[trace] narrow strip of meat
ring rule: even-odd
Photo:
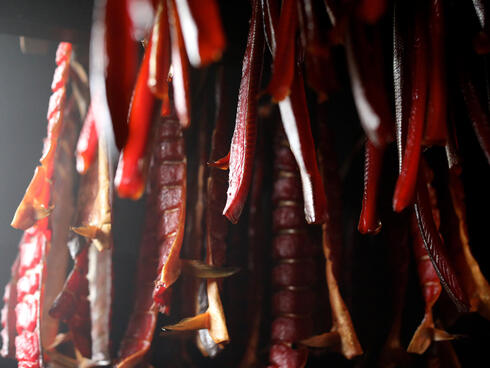
[[[445,19],[444,15],[445,11],[444,5],[446,1],[440,0],[431,0],[428,22],[429,34],[429,48],[430,52],[429,65],[429,79],[427,117],[426,128],[424,134],[424,143],[428,145],[437,144],[444,145],[447,139],[447,109],[446,82],[445,49],[444,45],[445,39]]]
[[[226,45],[226,41],[223,28],[219,14],[219,7],[215,0],[176,0],[175,2],[182,27],[186,30],[183,34],[186,50],[191,64],[195,67],[201,67],[220,59]]]
[[[271,280],[274,291],[272,298],[273,319],[271,326],[271,346],[269,352],[270,367],[303,367],[306,362],[309,350],[305,347],[294,348],[292,345],[312,335],[313,329],[313,312],[316,299],[313,287],[319,281],[320,275],[315,259],[320,251],[319,246],[315,245],[308,232],[308,226],[303,216],[299,172],[292,153],[287,143],[282,129],[278,129],[275,137],[274,148],[275,156],[274,160],[273,219],[273,227],[274,235],[272,249],[274,263]]]
[[[169,312],[171,293],[170,287],[180,274],[180,261],[179,256],[185,220],[186,160],[184,153],[184,141],[181,126],[175,115],[159,119],[155,144],[152,151],[152,161],[150,165],[149,184],[147,203],[147,211],[141,244],[136,285],[141,285],[136,291],[134,308],[123,340],[119,349],[117,367],[133,367],[145,360],[150,347],[157,320],[158,311]]]
[[[433,200],[434,196],[429,190],[430,181],[428,169],[424,163],[421,168],[418,181],[416,197],[416,202],[414,206],[415,213],[417,220],[420,234],[426,249],[441,283],[456,306],[461,311],[467,311],[469,306],[466,294],[462,288],[461,283],[447,254],[447,250],[438,230],[438,225],[434,217],[434,213],[438,213]]]
[[[364,187],[361,213],[358,226],[358,230],[363,234],[377,234],[381,229],[382,224],[377,211],[377,202],[379,182],[381,177],[384,150],[373,145],[368,139],[365,144],[364,184]]]
[[[393,198],[393,208],[395,212],[400,212],[410,204],[412,203],[414,196],[422,147],[422,140],[424,131],[427,101],[427,43],[424,28],[423,17],[419,14],[417,14],[414,27],[414,35],[410,49],[413,53],[412,69],[411,71],[412,75],[411,102],[410,113],[408,117],[408,126],[406,127],[406,142],[401,147],[403,153],[403,157],[401,163],[401,170],[397,181]],[[405,128],[402,121],[402,132]]]
[[[413,238],[412,242],[419,278],[419,282],[421,286],[425,304],[424,318],[414,334],[407,349],[408,352],[413,353],[423,354],[428,348],[433,341],[449,340],[453,338],[450,334],[445,331],[436,328],[434,323],[433,310],[434,305],[438,299],[442,290],[441,284],[424,244],[422,237],[419,230],[416,217],[413,213],[410,220],[411,233]]]
[[[344,301],[340,288],[340,270],[342,259],[342,219],[341,184],[333,147],[332,138],[325,123],[325,116],[323,106],[319,107],[319,135],[321,144],[318,149],[319,164],[328,201],[328,215],[327,220],[322,226],[322,246],[325,259],[325,272],[332,318],[332,327],[328,332],[310,337],[301,342],[307,346],[324,347],[340,351],[346,358],[350,359],[363,353],[363,351],[356,334],[349,311]]]

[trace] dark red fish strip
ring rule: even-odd
[[[441,283],[457,307],[461,311],[465,311],[469,309],[469,305],[460,283],[447,255],[446,249],[440,236],[433,217],[433,210],[429,196],[427,185],[427,180],[425,170],[422,170],[418,180],[415,207],[414,207],[420,234]]]
[[[133,29],[131,18],[129,13],[130,1],[124,0],[107,0],[105,6],[105,41],[104,46],[106,50],[106,61],[105,78],[107,102],[109,107],[117,148],[122,149],[126,143],[128,132],[127,118],[137,69],[137,46],[131,33]]]
[[[162,119],[160,125],[154,152],[155,169],[153,175],[157,175],[157,180],[153,188],[157,199],[155,204],[157,213],[157,225],[158,235],[156,240],[159,244],[158,276],[155,282],[154,297],[155,303],[160,306],[163,312],[169,311],[169,288],[176,280],[180,273],[180,263],[179,256],[183,238],[185,220],[186,202],[186,161],[183,134],[182,130],[174,116]]]
[[[145,360],[147,354],[150,348],[153,337],[154,330],[156,326],[158,310],[155,306],[152,298],[153,290],[153,284],[157,270],[156,260],[158,256],[157,226],[158,218],[153,213],[149,211],[145,218],[145,222],[138,263],[138,271],[135,285],[139,285],[135,291],[133,310],[123,339],[119,348],[118,359],[115,366],[119,368],[126,367],[133,367]],[[148,196],[148,204],[157,199],[155,194]]]
[[[144,192],[145,182],[145,158],[147,150],[147,145],[151,131],[155,101],[155,98],[148,86],[148,82],[152,44],[149,44],[145,52],[145,55],[140,68],[131,104],[128,121],[128,128],[129,130],[126,144],[122,150],[115,178],[115,185],[119,196],[123,198],[139,199]]]
[[[86,276],[87,269],[88,265],[86,261],[87,257],[87,250],[85,249],[81,254],[81,256],[75,259],[75,266],[68,276],[65,284],[64,289],[54,302],[49,312],[52,317],[66,321],[66,320],[72,316],[75,311],[74,307],[76,306],[79,298],[78,294],[82,288],[83,280]]]
[[[281,101],[290,94],[294,77],[295,63],[295,37],[298,23],[297,8],[296,0],[284,0],[282,4],[281,12],[277,29],[276,38],[277,49],[275,51],[275,55],[272,68],[272,75],[267,90],[271,95],[274,101]]]
[[[289,144],[299,168],[302,183],[304,207],[305,216],[308,223],[312,223],[319,224],[324,222],[327,216],[326,209],[326,198],[316,158],[315,147],[311,130],[309,114],[307,107],[302,74],[297,65],[290,96],[286,97],[283,101],[279,102],[279,106],[283,125],[285,132],[288,138]],[[266,18],[264,20],[265,33],[270,40],[268,44],[271,53],[274,58],[275,52],[274,46],[277,42],[276,38],[277,20],[277,8],[274,0],[262,0],[262,12]]]
[[[240,85],[235,127],[230,148],[229,169],[229,183],[226,203],[223,213],[231,222],[237,223],[244,206],[250,186],[257,134],[257,103],[262,71],[262,63],[264,47],[264,39],[259,0],[255,0],[252,5],[252,19],[250,25],[246,51],[244,57],[242,69],[242,77]]]
[[[273,258],[275,262],[272,272],[272,285],[275,290],[272,297],[273,318],[271,328],[271,347],[269,351],[269,360],[272,367],[302,367],[306,362],[308,351],[305,347],[292,349],[291,344],[310,336],[313,331],[313,323],[312,314],[315,303],[315,294],[312,287],[319,278],[315,260],[321,250],[310,238],[307,225],[304,219],[302,211],[302,196],[298,169],[291,151],[287,145],[282,129],[278,129],[275,137],[274,150],[275,156],[274,161],[273,204],[273,228],[274,234],[272,249]]]
[[[443,146],[447,139],[447,131],[446,78],[444,36],[444,26],[445,28],[443,0],[431,0],[430,5],[430,11],[428,25],[429,29],[430,75],[428,98],[427,122],[424,134],[424,143],[428,145],[438,144]]]
[[[183,34],[186,48],[190,63],[195,67],[204,66],[212,62],[219,60],[224,50],[226,44],[226,40],[219,12],[218,6],[215,0],[207,0],[203,2],[202,0],[176,0],[175,2],[181,24],[187,31]]]
[[[318,101],[324,101],[330,92],[336,88],[338,83],[335,73],[331,52],[326,37],[322,37],[322,35],[326,36],[326,32],[321,28],[315,12],[316,9],[312,0],[297,1],[299,26],[301,38],[301,42],[304,52],[306,76],[306,82],[317,93]]]
[[[117,368],[132,367],[145,360],[150,347],[157,320],[158,308],[169,311],[170,294],[168,288],[178,275],[177,265],[183,233],[185,202],[186,161],[185,161],[182,129],[175,116],[160,118],[157,129],[157,138],[152,151],[153,158],[149,178],[149,188],[147,200],[147,211],[141,244],[138,266],[136,285],[142,285],[136,289],[135,301],[129,324],[119,350]],[[169,282],[154,290],[155,278],[158,283],[163,282],[159,276],[162,271],[162,267],[168,269],[171,274],[166,273],[164,281]]]
[[[363,234],[377,234],[381,229],[381,222],[377,213],[377,202],[379,182],[381,177],[384,149],[378,148],[367,139],[365,146],[364,182],[364,184],[362,207],[360,218],[358,226],[358,230]]]
[[[291,95],[279,104],[283,126],[288,139],[291,150],[295,158],[299,168],[302,185],[304,206],[304,211],[307,222],[313,224],[319,224],[324,222],[327,216],[326,207],[326,198],[316,158],[315,149],[315,144],[312,135],[304,88],[303,79],[298,66],[293,83]]]
[[[412,69],[412,76],[413,86],[411,92],[411,108],[408,123],[407,137],[401,167],[401,171],[397,181],[393,198],[393,207],[394,211],[399,212],[408,206],[412,201],[416,185],[419,164],[426,111],[427,83],[427,45],[424,33],[423,24],[423,19],[417,17],[415,25],[415,33],[411,51],[412,50],[414,57]]]

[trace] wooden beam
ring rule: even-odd
[[[90,29],[92,17],[93,0],[16,0],[12,1],[6,0],[0,0],[0,33],[5,33],[14,35],[45,39],[56,41],[67,41],[77,43],[88,42],[90,35]]]

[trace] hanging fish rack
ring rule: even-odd
[[[485,350],[490,343],[490,265],[487,226],[490,148],[488,55],[490,47],[485,1],[360,1],[270,0],[238,1],[191,0],[21,1],[0,3],[0,32],[21,37],[25,54],[54,51],[40,40],[59,42],[48,112],[48,126],[41,159],[11,224],[24,231],[4,299],[2,356],[19,360],[19,366],[69,367],[86,366],[258,367],[487,366],[490,362]],[[129,17],[125,2],[152,9],[151,16]],[[191,32],[198,31],[193,50]]]

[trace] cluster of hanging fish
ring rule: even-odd
[[[434,341],[448,341],[457,337],[445,331],[432,311],[444,289],[459,312],[477,312],[490,320],[490,288],[470,250],[458,133],[452,105],[458,98],[464,105],[486,159],[490,162],[489,83],[487,54],[490,50],[488,11],[483,1],[422,0],[413,2],[377,0],[252,0],[248,36],[244,49],[237,103],[228,76],[234,70],[220,61],[228,45],[216,0],[95,0],[90,49],[90,77],[75,56],[77,49],[67,42],[59,44],[47,117],[47,133],[40,162],[11,223],[24,233],[5,293],[2,314],[2,356],[16,358],[20,367],[161,366],[153,350],[159,340],[184,340],[173,353],[172,365],[192,366],[192,355],[185,352],[190,340],[204,356],[220,358],[230,348],[233,354],[215,364],[226,366],[302,367],[322,363],[326,352],[338,352],[349,360],[364,354],[342,291],[341,272],[343,254],[342,179],[335,149],[334,123],[326,118],[328,101],[349,84],[365,137],[365,169],[359,232],[389,239],[400,250],[391,258],[398,283],[391,330],[379,358],[379,365],[394,366],[406,359],[406,352],[424,354]],[[113,202],[115,196],[137,200],[146,195],[146,211],[138,258],[133,310],[120,346],[111,348],[111,309],[118,303],[113,298]],[[408,346],[403,348],[400,336],[410,245],[417,269],[426,310]],[[244,244],[245,233],[247,249],[233,251],[242,255],[241,273],[249,274],[240,290],[228,291],[226,284],[237,271],[227,245]],[[378,190],[393,172],[385,167],[395,162],[389,155],[397,156],[397,179],[389,194],[390,210],[385,209],[386,195]],[[466,31],[452,35],[455,15],[468,17]],[[239,326],[242,338],[230,340],[229,325]],[[159,314],[167,314],[172,324],[159,325]],[[458,366],[457,357],[449,353],[452,366]],[[76,201],[73,195],[78,180]]]

